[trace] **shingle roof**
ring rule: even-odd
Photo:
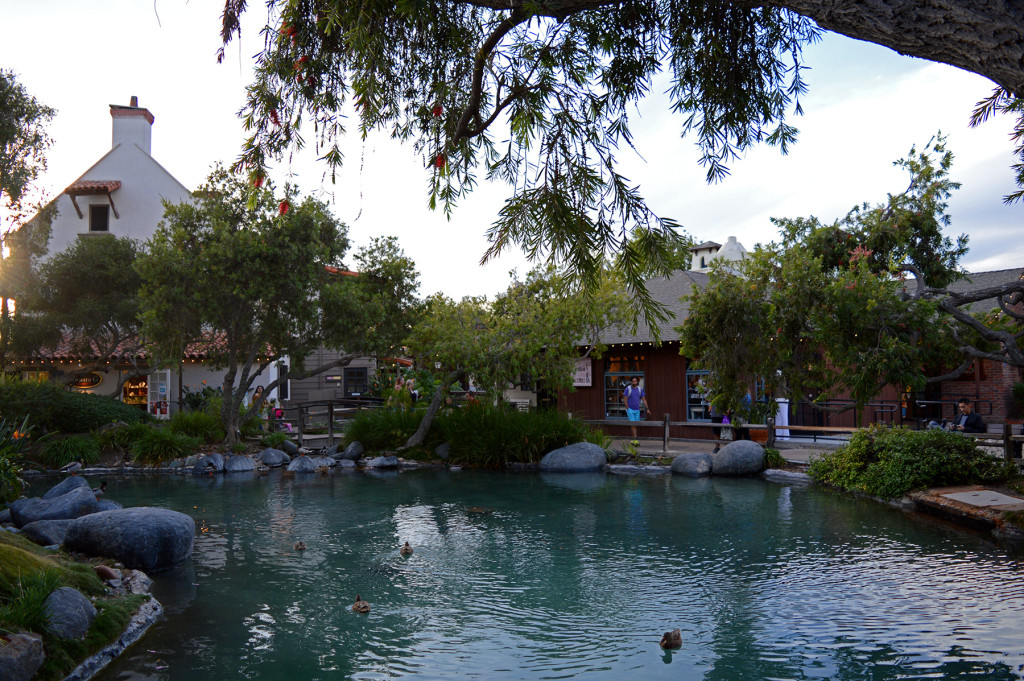
[[[985,272],[969,273],[966,278],[953,283],[947,288],[951,291],[959,293],[966,293],[1010,283],[1024,278],[1024,269],[1020,268]],[[987,312],[998,308],[998,301],[994,298],[990,298],[970,305],[971,313]]]

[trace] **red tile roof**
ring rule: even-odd
[[[108,194],[120,188],[122,183],[117,180],[84,180],[75,182],[68,186],[63,193],[70,195],[81,195]]]

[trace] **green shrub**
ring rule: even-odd
[[[0,420],[0,501],[8,502],[18,498],[21,494],[23,486],[22,473],[22,457],[21,453],[29,437],[29,418],[22,419],[21,425],[9,425],[6,420]]]
[[[101,451],[99,444],[91,435],[81,437],[73,436],[47,440],[42,447],[39,457],[42,462],[52,468],[59,468],[71,462],[78,461],[87,464],[97,462]]]
[[[766,468],[784,468],[787,464],[786,460],[782,456],[780,450],[773,448],[765,448],[765,458],[764,460]]]
[[[93,436],[103,450],[114,450],[124,453],[128,453],[133,443],[156,426],[140,422],[93,432]]]
[[[345,437],[347,442],[360,441],[368,451],[394,450],[402,446],[417,429],[423,416],[412,411],[380,408],[381,409],[359,411],[345,429]],[[437,420],[428,438],[440,444],[437,434]]]
[[[424,444],[429,451],[442,442],[449,442],[451,462],[478,467],[500,468],[511,462],[537,462],[551,449],[586,440],[606,447],[605,436],[601,432],[555,411],[536,411],[520,412],[510,405],[497,406],[478,404],[439,413]],[[400,449],[419,425],[423,414],[406,410],[378,409],[359,413],[346,430],[346,441],[359,441],[370,451]]]
[[[172,432],[196,438],[208,443],[213,443],[223,441],[225,434],[218,415],[207,411],[179,411],[171,416],[167,428]]]
[[[144,411],[108,397],[72,391],[56,384],[8,379],[0,382],[0,411],[8,420],[19,421],[29,416],[37,427],[46,432],[83,433],[91,431],[111,422],[120,421],[131,423],[142,421],[148,418]]]
[[[160,428],[153,428],[139,438],[131,447],[131,453],[135,461],[148,465],[157,465],[161,463],[190,455],[202,443],[199,439]]]
[[[967,484],[1005,480],[1016,474],[1014,465],[983,453],[972,439],[959,434],[938,429],[915,431],[905,429],[874,426],[856,432],[847,445],[833,452],[824,454],[812,461],[808,472],[815,481],[838,488],[884,498],[895,498],[917,489],[950,485]]]
[[[536,463],[549,451],[569,444],[586,441],[605,446],[605,435],[581,421],[552,410],[519,412],[514,406],[478,404],[446,412],[440,416],[435,426],[444,441],[450,443],[450,458],[453,462],[482,467],[501,467],[510,462]]]
[[[283,444],[288,438],[288,435],[284,432],[278,431],[264,434],[261,438],[261,443],[265,446],[280,449]]]

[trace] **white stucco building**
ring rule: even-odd
[[[105,234],[130,238],[144,242],[152,236],[164,213],[163,201],[178,203],[190,199],[190,192],[151,156],[151,136],[154,117],[148,109],[138,106],[137,98],[133,96],[128,106],[109,104],[112,123],[112,145],[110,150],[63,191],[54,201],[58,212],[52,224],[49,254],[60,252],[76,239]]]

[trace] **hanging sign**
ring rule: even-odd
[[[573,386],[577,387],[590,387],[592,384],[592,359],[588,357],[576,360]]]
[[[103,378],[100,374],[94,372],[76,378],[71,384],[73,388],[81,390],[88,390],[94,388],[102,382]]]

